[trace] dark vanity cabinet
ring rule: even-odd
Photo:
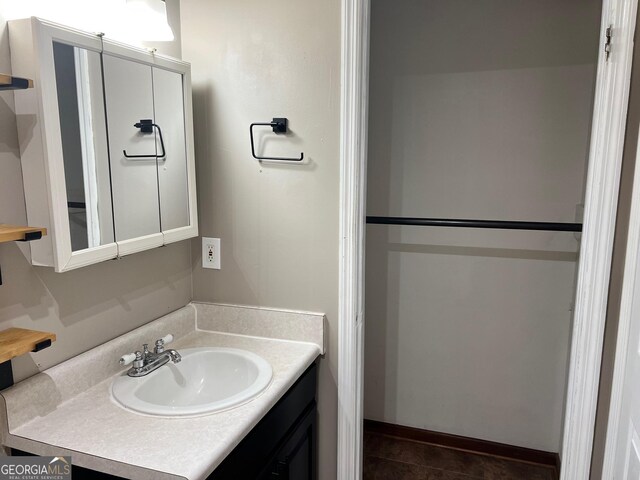
[[[315,480],[317,468],[317,414],[316,401],[317,367],[315,362],[288,391],[283,397],[266,415],[210,476],[208,480],[236,480],[241,479],[272,480]]]
[[[278,451],[270,463],[258,478],[261,480],[286,479],[290,479],[311,480],[316,478],[316,473],[317,463],[315,454],[317,429],[316,411],[315,407],[309,410],[301,422],[296,425],[294,431],[291,435]]]
[[[317,411],[316,402],[317,380],[317,366],[315,362],[306,371],[207,479],[212,480],[315,480],[317,476]],[[122,478],[73,466],[73,480],[116,480]],[[13,455],[29,455],[31,454],[13,449]]]

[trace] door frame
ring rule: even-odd
[[[625,373],[630,342],[629,334],[631,328],[633,299],[636,282],[639,280],[637,267],[637,263],[640,246],[640,191],[640,168],[635,168],[632,192],[632,199],[626,248],[618,329],[616,344],[614,369],[610,407],[607,428],[603,469],[603,478],[613,478],[617,450],[625,380]],[[639,147],[636,157],[636,166],[640,151]]]
[[[628,102],[637,6],[639,0],[603,0],[600,45],[604,46],[607,27],[613,26],[612,49],[608,61],[602,47],[599,53],[585,198],[585,207],[572,330],[563,437],[560,454],[562,459],[561,480],[585,480],[589,478],[595,422],[606,310]],[[366,176],[369,58],[370,0],[342,0],[341,84],[340,231],[338,399],[338,431],[337,476],[338,480],[357,480],[362,479],[363,361],[364,325],[364,273],[366,198]]]
[[[363,396],[364,328],[364,276],[366,179],[368,118],[370,0],[342,0],[341,83],[340,194],[339,325],[338,338],[338,427],[337,480],[358,480],[362,478]]]

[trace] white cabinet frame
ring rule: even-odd
[[[26,202],[28,223],[48,228],[49,234],[40,241],[28,244],[28,255],[33,265],[54,267],[56,272],[62,272],[198,236],[197,202],[193,132],[192,98],[190,65],[184,62],[109,40],[33,17],[29,19],[11,21],[9,25],[13,72],[34,79],[35,88],[22,91],[16,97],[16,110]],[[151,235],[76,251],[72,250],[57,91],[52,44],[55,41],[99,53],[105,53],[175,72],[183,75],[183,87],[187,168],[189,225]]]
[[[28,222],[46,227],[50,233],[40,241],[29,244],[32,265],[53,266],[57,272],[63,272],[118,257],[118,247],[115,242],[100,246],[73,252],[68,213],[65,173],[52,42],[57,41],[99,53],[102,49],[101,38],[35,18],[10,21],[9,30],[12,55],[12,71],[34,79],[34,88],[20,92],[15,101],[21,155]]]

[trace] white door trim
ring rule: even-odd
[[[585,214],[579,261],[564,427],[561,456],[562,460],[561,480],[585,480],[589,478],[597,403],[605,321],[621,167],[624,142],[633,51],[633,38],[635,30],[637,0],[604,0],[600,44],[604,45],[606,28],[613,25],[613,40],[610,58],[607,62],[602,48],[599,56],[589,161],[585,200]]]
[[[367,132],[368,108],[369,6],[369,0],[342,0],[341,105],[340,212],[339,338],[338,397],[338,427],[337,478],[341,480],[362,479],[363,327],[364,250]]]
[[[608,63],[601,51],[599,56],[585,202],[585,215],[577,282],[564,427],[561,480],[585,480],[589,478],[607,300],[628,100],[637,4],[639,0],[603,0],[601,38],[603,46],[607,26],[613,25],[612,53]],[[369,0],[342,0],[342,81],[341,140],[340,257],[338,419],[338,480],[359,480],[362,475],[362,420],[364,247],[368,90]]]

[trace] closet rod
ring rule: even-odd
[[[561,223],[539,222],[515,221],[482,220],[460,219],[418,218],[412,217],[394,217],[366,216],[366,223],[371,224],[394,225],[430,226],[445,227],[478,228],[520,230],[556,231],[577,232],[582,232],[582,223]]]

